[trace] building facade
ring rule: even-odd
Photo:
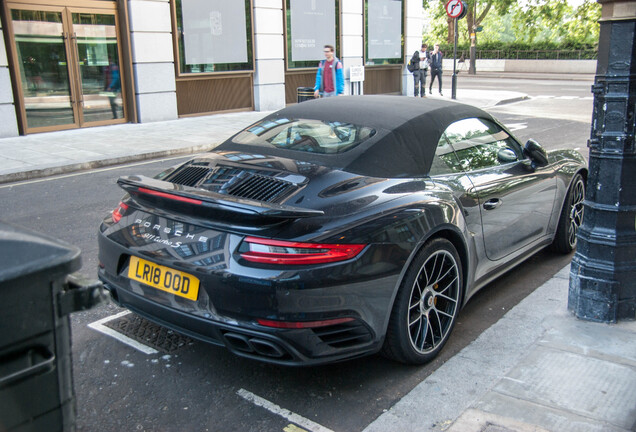
[[[249,110],[270,111],[297,102],[298,88],[314,86],[317,64],[324,57],[323,45],[333,45],[344,66],[345,94],[405,94],[412,89],[412,77],[405,67],[405,59],[420,46],[423,22],[421,0],[7,0],[2,2],[0,57],[0,137],[131,122],[153,122],[221,112]]]

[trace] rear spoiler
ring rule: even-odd
[[[305,218],[325,215],[323,211],[264,202],[244,198],[240,198],[200,189],[176,184],[140,175],[120,177],[117,181],[118,185],[128,193],[136,201],[144,205],[207,218],[220,218],[232,221],[254,222],[259,221],[264,222],[263,219],[275,220]]]

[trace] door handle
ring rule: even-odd
[[[66,32],[62,32],[62,36],[64,40],[64,41],[65,46],[68,42],[70,38],[68,33]],[[75,104],[75,100],[73,96],[73,92],[69,90],[69,98],[71,106]],[[67,54],[66,65],[72,64],[70,62],[70,57],[69,59]]]
[[[78,81],[80,86],[79,91],[78,97],[79,97],[78,103],[84,105],[83,86],[83,82],[81,74],[81,60],[79,56],[79,49],[78,45],[77,36],[75,31],[71,37],[70,37],[73,42],[73,44],[75,51],[77,62],[76,69],[77,67]]]
[[[487,201],[483,204],[483,208],[486,210],[493,210],[501,206],[502,202],[499,198],[494,198]]]

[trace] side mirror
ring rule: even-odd
[[[530,139],[526,143],[523,151],[526,156],[530,158],[534,165],[539,166],[544,166],[549,163],[548,159],[547,154],[544,148],[534,140]]]

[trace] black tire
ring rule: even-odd
[[[564,202],[553,242],[550,249],[560,253],[567,254],[571,252],[576,248],[577,238],[577,233],[583,221],[584,206],[583,202],[585,198],[585,183],[583,177],[577,173],[572,182]]]
[[[428,242],[417,255],[411,264],[399,289],[392,311],[382,352],[387,357],[406,364],[423,364],[435,358],[446,343],[453,328],[460,308],[463,290],[462,267],[458,253],[451,242],[441,237]]]

